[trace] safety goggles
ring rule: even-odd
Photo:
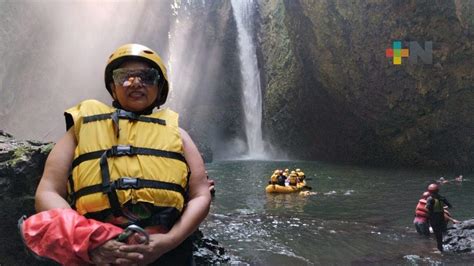
[[[157,85],[161,77],[158,70],[153,68],[141,69],[135,69],[119,68],[114,70],[112,76],[115,84],[120,86],[127,87],[131,85],[137,81],[144,85],[151,85],[149,86]]]

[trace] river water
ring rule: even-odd
[[[279,161],[215,161],[206,165],[210,177],[216,181],[216,194],[213,200],[210,213],[201,228],[204,233],[218,240],[236,260],[253,265],[309,265],[422,264],[473,264],[474,254],[441,254],[437,252],[434,238],[425,239],[417,235],[412,223],[415,207],[420,196],[430,182],[442,176],[453,178],[450,174],[432,171],[372,168],[348,165],[339,165],[321,162]],[[265,190],[270,174],[277,168],[300,168],[307,174],[308,184],[317,195],[304,196],[297,194],[266,194]],[[474,182],[470,179],[472,175],[464,173],[465,182],[445,184],[441,186],[440,194],[444,195],[455,207],[451,212],[456,219],[461,220],[474,218],[474,209],[471,205],[474,201]]]

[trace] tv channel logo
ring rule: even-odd
[[[402,48],[402,42],[398,40],[392,42],[392,48],[388,48],[385,53],[387,58],[393,58],[393,65],[402,65],[402,58],[408,58],[408,62],[411,64],[417,64],[419,57],[424,64],[432,64],[432,42],[427,40],[424,44],[424,48],[421,47],[418,42],[414,41],[408,41],[408,48]]]

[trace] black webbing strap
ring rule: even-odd
[[[137,155],[148,155],[173,159],[175,159],[186,163],[185,157],[181,153],[162,150],[149,148],[137,147],[125,145],[112,146],[112,148],[107,151],[107,156],[110,157]]]
[[[122,212],[121,211],[120,203],[117,196],[114,183],[110,183],[110,175],[108,167],[107,152],[107,151],[102,154],[102,155],[100,159],[100,167],[102,179],[102,191],[107,194],[113,215],[116,217],[121,216]]]
[[[82,154],[72,161],[72,169],[73,169],[78,165],[83,162],[89,160],[97,159],[101,157],[103,153],[107,151],[108,150],[100,150],[92,152]]]
[[[68,193],[68,200],[71,207],[72,205],[72,208],[75,208],[75,204],[76,200],[75,195],[74,182],[72,176],[72,172],[68,177],[68,181],[69,189],[70,193]]]
[[[107,157],[114,157],[135,155],[139,154],[144,155],[167,156],[165,157],[181,160],[185,162],[184,156],[178,153],[165,151],[146,148],[140,148],[129,146],[118,145],[113,147],[102,154],[99,161],[102,179],[102,192],[107,193],[112,212],[116,217],[122,215],[120,204],[118,197],[116,193],[116,188],[121,184],[117,184],[114,182],[110,183],[110,176]]]
[[[187,170],[186,183],[185,193],[184,195],[185,201],[185,203],[186,205],[189,198],[189,181],[191,174],[191,172],[189,166],[187,166],[188,172]]]
[[[154,123],[162,125],[166,125],[166,121],[162,119],[157,118],[138,115],[132,112],[130,112],[120,109],[118,109],[114,112],[110,113],[100,114],[88,116],[83,117],[83,124],[98,121],[104,120],[111,119],[114,117],[131,120],[132,121],[138,121],[143,122]]]
[[[104,113],[106,114],[102,114],[87,116],[83,117],[83,124],[90,123],[88,122],[93,122],[103,120],[111,119],[111,115],[114,113]]]
[[[187,164],[184,156],[180,153],[155,149],[129,146],[123,145],[118,145],[106,150],[101,150],[83,154],[76,158],[73,162],[73,168],[85,161],[100,158],[99,162],[102,180],[102,184],[83,188],[76,192],[72,191],[73,202],[82,196],[101,191],[107,194],[112,211],[115,216],[119,216],[122,214],[119,200],[115,190],[119,189],[140,188],[145,187],[166,189],[180,192],[185,197],[186,192],[180,185],[152,180],[147,180],[141,179],[131,186],[124,183],[126,179],[122,178],[114,182],[110,182],[110,173],[107,158],[112,157],[139,155],[147,155],[163,157],[179,160]]]
[[[85,161],[90,160],[101,158],[105,151],[108,157],[138,155],[148,155],[162,157],[179,160],[186,163],[185,157],[181,153],[162,150],[149,148],[137,147],[130,146],[124,145],[119,145],[117,146],[112,146],[111,149],[105,150],[101,150],[82,154],[75,159],[72,164],[72,168],[74,168],[81,163]]]
[[[137,189],[147,188],[162,189],[178,192],[185,197],[186,193],[185,189],[183,189],[180,185],[161,181],[144,179],[131,177],[123,177],[119,179],[112,182],[116,190]],[[98,184],[82,188],[75,193],[76,199],[77,199],[83,196],[100,192],[103,192],[103,184]]]

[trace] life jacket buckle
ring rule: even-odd
[[[131,120],[137,120],[139,119],[139,115],[135,114],[136,113],[126,111],[121,109],[117,109],[119,119],[120,118],[127,118]]]
[[[128,145],[117,145],[112,147],[111,152],[112,156],[122,156],[127,155],[127,156],[132,154],[132,147]]]
[[[139,187],[139,179],[135,178],[128,177],[124,177],[117,180],[118,184],[117,183],[117,188],[122,189],[138,189]]]

